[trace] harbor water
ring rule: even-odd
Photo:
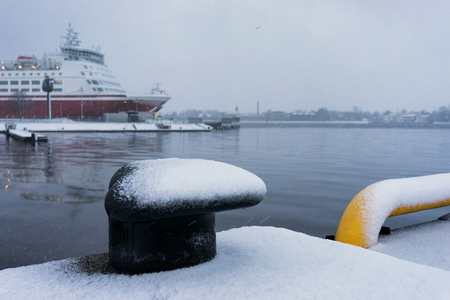
[[[108,251],[108,218],[102,205],[109,181],[116,170],[125,164],[137,160],[178,157],[216,160],[244,168],[257,175],[266,183],[268,192],[262,203],[255,207],[216,214],[216,231],[245,226],[273,226],[286,228],[322,238],[335,233],[340,219],[347,205],[357,193],[367,186],[380,180],[450,172],[450,129],[433,127],[421,128],[380,128],[369,126],[300,126],[296,124],[242,124],[242,129],[210,132],[163,133],[50,133],[48,143],[31,144],[9,139],[4,135],[0,135],[0,244],[0,269]],[[447,207],[388,219],[385,225],[394,228],[432,220],[450,211]],[[213,169],[210,176],[216,176]]]

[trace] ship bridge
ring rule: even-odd
[[[93,50],[89,49],[84,49],[80,47],[81,42],[78,38],[78,34],[76,31],[75,33],[69,22],[69,26],[67,29],[67,34],[64,36],[65,40],[65,44],[60,46],[62,54],[67,56],[66,60],[70,60],[74,61],[79,60],[84,60],[89,61],[103,65],[104,63],[104,55],[97,50],[98,49]]]
[[[104,63],[104,55],[96,51],[91,50],[72,47],[69,47],[61,46],[61,51],[63,55],[67,55],[67,59],[70,60],[84,60],[89,61],[103,65]]]

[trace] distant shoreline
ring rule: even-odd
[[[241,128],[268,127],[294,127],[339,128],[394,128],[417,129],[450,129],[450,122],[437,122],[433,123],[427,122],[391,122],[387,123],[381,122],[353,121],[240,121]]]

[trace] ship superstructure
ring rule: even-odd
[[[147,112],[157,112],[171,98],[157,85],[149,94],[128,94],[105,64],[104,55],[100,52],[100,48],[87,49],[82,47],[78,35],[69,24],[67,32],[63,37],[65,41],[60,47],[60,52],[53,54],[44,54],[43,59],[38,59],[34,56],[19,55],[15,61],[0,61],[0,118],[13,117],[17,112],[12,104],[20,96],[32,103],[31,108],[25,114],[25,118],[45,118],[47,113],[47,102],[46,93],[42,89],[42,83],[46,76],[52,78],[54,88],[51,94],[51,111],[52,117],[67,117],[71,118],[96,117],[101,118],[104,113],[112,113],[132,111]]]

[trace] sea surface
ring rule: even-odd
[[[294,123],[267,123],[263,124],[242,124],[242,129],[210,132],[159,133],[50,133],[48,143],[30,144],[9,139],[0,134],[0,269],[20,266],[89,254],[107,252],[108,244],[108,220],[103,204],[109,181],[116,170],[131,161],[174,157],[209,159],[228,163],[245,169],[257,175],[266,183],[268,192],[265,199],[256,207],[216,213],[216,231],[245,226],[271,226],[282,227],[322,238],[335,233],[344,210],[355,195],[367,186],[380,180],[450,172],[450,129],[446,127],[405,128],[379,128],[372,126],[300,126]],[[433,220],[449,212],[449,207],[389,218],[384,225],[394,228]],[[213,169],[210,176],[216,176]]]

